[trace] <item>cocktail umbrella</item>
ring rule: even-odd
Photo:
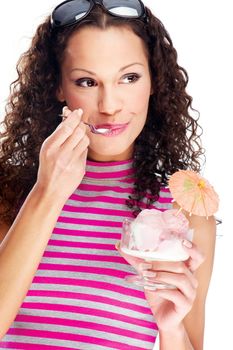
[[[174,199],[178,204],[183,209],[190,213],[190,215],[194,214],[200,216],[206,216],[207,218],[217,212],[219,204],[219,199],[218,195],[210,184],[206,179],[202,177],[196,172],[188,170],[179,170],[172,175],[169,180],[169,188]]]

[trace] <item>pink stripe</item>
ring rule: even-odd
[[[105,208],[101,208],[85,207],[78,207],[67,205],[65,205],[62,210],[64,212],[70,212],[85,213],[92,214],[107,215],[120,216],[133,217],[132,213],[126,210],[109,209]]]
[[[74,201],[89,202],[101,202],[106,203],[121,204],[125,204],[125,201],[126,199],[110,197],[111,196],[92,196],[94,197],[87,196],[83,196],[75,194],[72,194],[69,199],[76,200]]]
[[[80,184],[78,188],[79,190],[88,191],[102,192],[103,191],[111,191],[119,193],[123,193],[130,194],[132,193],[132,187],[123,188],[118,186],[114,186],[108,185],[110,186],[104,185],[103,185],[85,184]]]
[[[78,248],[97,249],[104,250],[108,250],[112,251],[116,250],[115,246],[113,245],[108,244],[92,243],[78,242],[74,242],[58,240],[50,240],[49,242],[49,246],[62,246]]]
[[[121,235],[120,233],[110,232],[105,232],[91,231],[87,231],[81,230],[83,231],[78,230],[74,230],[65,228],[60,228],[56,227],[53,229],[53,233],[56,234],[66,235],[79,236],[87,237],[104,238],[115,239],[119,240]]]
[[[55,252],[45,251],[43,257],[52,257],[60,259],[73,259],[80,260],[95,261],[108,262],[124,264],[126,263],[125,259],[124,259],[120,256],[109,256],[93,254],[83,254],[60,252]]]
[[[87,162],[87,164],[90,168],[90,166],[94,166],[98,168],[104,167],[109,166],[107,167],[114,166],[116,169],[116,166],[123,165],[128,165],[128,167],[132,167],[131,163],[133,163],[133,159],[124,160],[118,161],[101,162],[97,162],[88,159]],[[112,171],[114,170],[112,167]],[[95,167],[94,169],[96,170]]]
[[[5,349],[13,349],[34,350],[74,350],[74,348],[66,347],[55,345],[47,345],[30,343],[10,342],[1,342],[0,344],[1,348]],[[77,348],[76,348],[77,350],[79,349]],[[10,330],[9,331],[10,333]]]
[[[144,348],[138,347],[133,346],[114,341],[111,341],[104,339],[81,335],[77,334],[64,333],[48,331],[42,331],[27,329],[10,329],[8,333],[14,335],[26,336],[31,337],[35,337],[48,338],[66,340],[98,345],[105,346],[108,348],[113,348],[123,350],[145,350]]]
[[[105,297],[97,295],[92,295],[81,293],[70,292],[64,291],[57,291],[37,290],[29,290],[27,296],[36,296],[49,298],[51,297],[69,299],[90,301],[94,302],[101,303],[126,309],[135,311],[144,314],[152,315],[151,311],[149,307],[145,307],[138,305],[126,302],[122,302],[122,301],[107,297]]]
[[[69,199],[77,201],[80,201],[84,203],[87,202],[99,202],[115,204],[125,204],[126,200],[126,199],[110,197],[111,196],[101,196],[87,197],[75,194],[72,194]],[[145,203],[141,202],[139,202],[141,208],[146,208],[147,206]]]
[[[25,309],[47,310],[52,311],[65,312],[69,312],[77,314],[87,315],[100,317],[108,319],[112,319],[131,324],[134,324],[138,326],[151,329],[155,329],[155,322],[150,322],[145,320],[132,317],[119,314],[112,312],[90,308],[78,306],[70,305],[52,304],[48,303],[30,302],[23,302],[22,306],[21,307]]]
[[[126,288],[122,286],[114,285],[110,283],[90,280],[85,280],[74,278],[69,278],[47,277],[41,277],[37,276],[35,277],[34,278],[33,283],[37,283],[52,284],[80,286],[82,287],[98,289],[109,290],[120,294],[127,295],[141,299],[145,300],[145,296],[143,291],[139,291],[128,287]]]
[[[134,173],[134,169],[126,169],[126,170],[110,172],[99,172],[101,173],[96,172],[86,171],[85,176],[85,177],[99,179],[112,179],[123,178],[127,176],[135,174]]]
[[[173,198],[160,197],[158,201],[158,202],[163,204],[167,204],[171,203],[172,199]]]
[[[161,189],[161,191],[166,193],[170,193],[170,189],[167,187],[161,187],[160,191]]]
[[[123,279],[128,273],[124,271],[121,271],[109,268],[102,268],[96,267],[68,265],[66,264],[63,265],[46,263],[40,263],[39,268],[39,270],[60,271],[66,271],[81,273],[85,273],[102,275],[113,276],[117,278]]]
[[[122,227],[122,222],[116,222],[104,220],[96,220],[86,219],[67,217],[59,216],[58,220],[56,221],[60,222],[76,224],[85,225],[101,226],[108,227]]]
[[[35,323],[44,324],[48,324],[61,325],[70,327],[74,327],[94,330],[97,331],[115,334],[122,336],[141,340],[154,343],[155,339],[155,336],[151,336],[143,333],[136,332],[126,329],[119,328],[114,326],[110,326],[102,324],[97,324],[93,322],[89,322],[78,320],[68,319],[64,319],[56,317],[33,316],[24,315],[20,315],[16,317],[16,321],[21,322]]]

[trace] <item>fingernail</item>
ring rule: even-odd
[[[115,248],[118,250],[120,246],[120,242],[119,241],[115,244]]]
[[[187,240],[183,240],[182,243],[185,247],[190,248],[192,248],[192,243],[191,242]]]
[[[80,107],[78,110],[79,115],[82,116],[83,115],[83,111]]]
[[[149,271],[145,270],[147,271],[143,271],[142,273],[143,277],[156,277],[157,274],[155,272]]]
[[[62,109],[62,113],[64,114],[66,110],[69,110],[68,106],[64,106]]]
[[[147,270],[152,268],[152,264],[144,263],[140,263],[139,266],[140,271]]]

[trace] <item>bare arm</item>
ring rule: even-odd
[[[29,194],[14,222],[6,234],[0,246],[0,339],[4,336],[14,319],[31,283],[49,239],[58,216],[66,200],[79,184],[81,181],[85,172],[87,149],[89,141],[85,134],[85,126],[80,124],[81,117],[81,113],[76,111],[72,112],[66,109],[68,117],[64,122],[60,124],[53,134],[43,143],[40,154],[40,164],[38,172],[37,182]],[[0,235],[3,236],[6,227],[2,227],[3,230]]]
[[[196,296],[191,309],[184,319],[182,325],[176,329],[171,330],[171,332],[160,332],[160,350],[166,349],[166,350],[179,348],[181,350],[203,350],[205,318],[205,306],[206,298],[212,273],[216,238],[216,223],[214,217],[210,217],[207,221],[206,218],[195,216],[189,217],[190,224],[195,230],[193,241],[195,244],[205,257],[204,261],[194,273],[195,278],[198,282]]]
[[[0,312],[1,316],[0,321],[0,338],[5,334],[16,315],[31,283],[49,239],[57,218],[62,207],[62,203],[54,203],[54,199],[48,197],[35,187],[29,195],[15,221],[8,232],[0,247]]]

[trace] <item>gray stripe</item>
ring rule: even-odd
[[[117,213],[114,215],[109,215],[103,214],[105,215],[100,214],[88,213],[71,212],[67,211],[62,211],[60,215],[60,216],[65,217],[82,219],[95,220],[102,221],[103,223],[107,221],[116,222],[120,222],[120,224],[123,220],[123,216],[118,216]]]
[[[36,284],[32,284],[30,290],[35,290],[35,291],[39,290],[50,291],[65,291],[77,293],[81,293],[100,296],[114,299],[119,300],[119,297],[121,301],[127,302],[148,308],[149,308],[149,306],[146,300],[146,299],[137,298],[133,296],[127,295],[123,295],[117,292],[108,290],[86,287],[72,285],[48,284],[49,285],[37,283]],[[149,314],[148,317],[150,317]]]
[[[21,326],[29,329],[33,329],[64,333],[81,335],[93,337],[108,340],[119,342],[132,346],[138,346],[147,349],[151,349],[152,343],[149,343],[141,340],[123,336],[119,334],[116,334],[102,331],[94,330],[94,335],[92,329],[85,329],[74,327],[69,327],[57,325],[42,324],[32,323],[19,323],[15,322],[16,327],[17,326]],[[124,330],[127,327],[125,323],[123,326]],[[92,321],[92,319],[88,320],[87,319],[84,321]],[[79,341],[75,344],[79,345]],[[154,330],[153,335],[155,335],[155,331]],[[31,338],[30,336],[29,339]]]
[[[113,276],[94,274],[88,273],[84,273],[68,271],[48,270],[40,270],[36,272],[36,276],[46,277],[65,278],[77,279],[77,278],[88,281],[103,282],[107,283],[112,284],[114,289],[114,285],[116,286],[120,286],[124,287],[129,288],[129,283],[125,282],[123,278],[118,278]],[[142,288],[138,287],[138,289],[134,285],[133,289],[136,289],[142,291]]]
[[[77,306],[82,307],[93,308],[93,315],[84,314],[77,314],[73,312],[63,311],[48,310],[38,309],[27,309],[26,307],[21,310],[20,314],[41,316],[56,317],[71,320],[76,320],[80,321],[92,322],[103,325],[111,326],[125,329],[126,328],[132,331],[148,334],[154,336],[154,330],[133,324],[125,322],[118,320],[97,316],[94,315],[95,310],[98,310],[116,313],[120,314],[125,316],[132,317],[147,321],[155,324],[155,321],[152,316],[144,315],[135,311],[127,310],[123,308],[111,306],[105,304],[88,301],[57,298],[41,297],[27,297],[25,302],[33,302],[48,303],[60,305]]]
[[[100,346],[95,344],[87,344],[73,341],[56,339],[48,339],[36,337],[15,336],[8,335],[3,338],[3,341],[11,342],[9,341],[24,343],[48,345],[60,347],[59,346],[67,347],[75,349],[83,350],[116,350],[113,348],[108,347],[108,349],[104,346]],[[150,347],[147,349],[150,350],[154,348]],[[1,350],[6,348],[4,348],[0,347]]]
[[[113,256],[119,256],[117,251],[115,252],[110,250],[92,249],[86,249],[85,251],[81,248],[69,247],[61,246],[57,246],[49,245],[49,247],[47,250],[55,252],[62,252],[79,253],[83,253],[96,255]]]
[[[127,170],[131,169],[132,167],[133,162],[128,162],[124,164],[109,165],[103,166],[93,165],[87,164],[86,166],[86,170],[87,172],[100,173],[116,173],[120,171]]]
[[[42,263],[51,264],[58,264],[62,266],[63,265],[82,266],[86,266],[96,268],[108,268],[126,272],[131,273],[132,273],[132,266],[124,263],[112,262],[103,261],[78,259],[54,258],[55,257],[49,258],[43,257],[41,261]]]
[[[66,203],[68,205],[76,206],[79,207],[79,206],[86,207],[88,203],[88,206],[96,208],[96,207],[106,209],[106,205],[108,209],[119,210],[127,210],[127,212],[129,208],[127,206],[123,201],[129,198],[127,196],[123,197],[121,196],[117,196],[117,198],[122,200],[123,202],[119,204],[117,203],[100,202],[100,200],[93,201],[93,199],[90,199],[90,201],[88,201],[89,197],[92,197],[92,192],[89,192],[85,191],[83,196],[86,197],[87,201],[75,201],[71,199],[68,199]],[[97,192],[97,193],[95,197],[100,196],[100,193]],[[106,192],[102,192],[102,196],[106,196],[105,193]]]
[[[87,207],[97,208],[95,207],[106,209],[106,205],[108,209],[119,210],[125,210],[129,212],[131,211],[127,206],[126,204],[121,204],[115,203],[117,204],[112,203],[100,202],[99,200],[94,202],[91,200],[90,202],[86,201],[85,202],[79,201],[75,201],[70,199],[66,201],[66,205],[70,205],[76,207]],[[163,209],[170,208],[172,204],[168,203],[164,203],[156,202],[152,204],[159,209]],[[83,196],[87,198],[92,197],[93,192],[82,191],[84,192]],[[118,198],[124,200],[124,199],[128,199],[128,196],[124,197],[119,195]],[[105,192],[101,192],[101,196],[106,196]],[[145,204],[146,204],[146,198],[141,201]],[[100,192],[96,192],[96,196],[100,196]]]
[[[93,231],[98,232],[106,232],[119,233],[120,227],[99,226],[93,225],[85,225],[70,223],[57,222],[56,224],[56,228],[60,228],[65,229],[77,231],[78,230],[88,231],[93,232]],[[74,234],[74,235],[78,236],[78,233]],[[67,235],[68,237],[71,235]]]
[[[126,189],[126,190],[132,187],[132,182],[128,182],[128,180],[133,179],[131,175],[129,176],[127,176],[123,179],[109,179],[111,178],[104,179],[102,178],[97,180],[94,178],[88,178],[84,177],[82,181],[82,184],[88,185],[103,186],[119,188]],[[76,189],[74,193],[77,194],[79,189]],[[116,190],[116,192],[120,192],[118,191]],[[126,181],[127,179],[127,183]]]
[[[78,236],[55,234],[51,237],[53,241],[54,240],[60,240],[70,242],[82,242],[98,244],[100,243],[103,244],[109,244],[109,249],[111,249],[111,245],[117,244],[116,243],[116,239],[104,238],[97,238],[85,236]]]

